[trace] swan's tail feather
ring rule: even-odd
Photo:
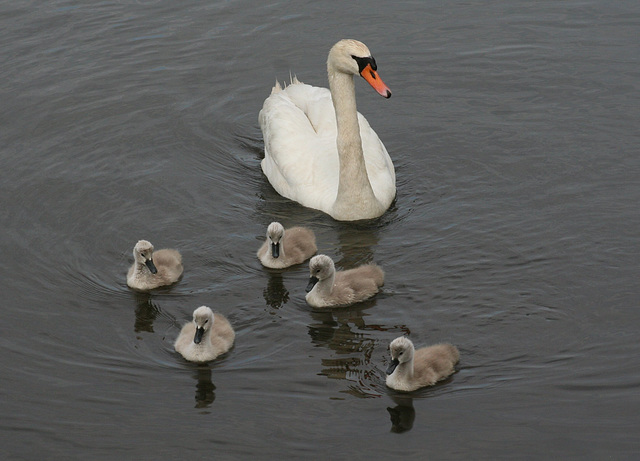
[[[276,81],[274,86],[272,89],[271,94],[276,93],[283,91],[286,87],[295,84],[304,84],[296,77],[298,76],[294,75],[290,74],[290,81],[289,85],[287,85],[285,81],[282,86],[276,78]]]
[[[271,94],[277,93],[281,91],[282,91],[283,88],[282,87],[278,81],[277,79],[276,79],[274,87],[272,89]]]
[[[290,85],[297,84],[301,84],[302,82],[298,80],[297,76],[294,73],[293,76],[290,72]]]

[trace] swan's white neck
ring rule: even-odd
[[[354,216],[361,216],[365,214],[369,216],[378,216],[384,213],[385,209],[375,196],[368,177],[364,158],[357,113],[354,79],[352,75],[329,68],[329,84],[337,121],[337,147],[339,155],[340,168],[339,187],[331,215],[337,220],[355,220]]]

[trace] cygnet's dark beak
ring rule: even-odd
[[[157,273],[157,269],[155,265],[154,264],[152,259],[149,259],[145,261],[145,264],[153,275]]]
[[[202,327],[198,327],[197,326],[196,331],[194,338],[194,342],[195,344],[199,344],[201,342],[204,332],[204,328]]]
[[[279,242],[277,243],[272,243],[271,245],[272,253],[272,257],[276,260],[279,256],[280,243]]]
[[[399,360],[396,358],[397,359],[393,359],[386,371],[386,374],[391,375],[399,364]]]
[[[317,277],[313,276],[311,276],[307,285],[306,290],[307,293],[311,291],[315,285],[319,280]]]

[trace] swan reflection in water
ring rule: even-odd
[[[368,263],[378,262],[375,257],[375,248],[378,244],[380,239],[380,230],[379,226],[381,219],[373,221],[366,221],[348,224],[342,223],[336,223],[336,230],[338,242],[338,246],[335,256],[329,252],[333,258],[336,266],[342,269],[347,269]]]

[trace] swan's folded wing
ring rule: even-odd
[[[265,158],[262,163],[262,169],[272,185],[281,195],[297,201],[306,206],[319,209],[323,209],[333,204],[337,192],[339,164],[336,143],[335,115],[329,91],[325,89],[302,84],[292,84],[282,91],[273,93],[265,102],[259,116],[265,144]]]

